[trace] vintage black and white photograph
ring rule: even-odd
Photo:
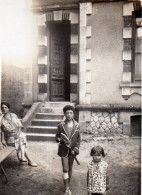
[[[0,101],[1,105],[0,114],[0,195],[141,195],[141,96],[142,34],[142,2],[138,0],[0,0]]]

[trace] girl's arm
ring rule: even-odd
[[[89,170],[87,173],[87,186],[88,188],[88,184],[89,174]]]
[[[89,174],[89,170],[87,173],[87,188],[88,186]],[[88,195],[92,195],[91,194],[88,190]]]
[[[106,191],[110,190],[109,189],[109,175],[107,171],[106,180]]]

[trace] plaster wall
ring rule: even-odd
[[[122,14],[123,8],[123,2],[111,2],[107,3],[94,3],[92,9],[92,15],[87,17],[87,25],[92,25],[92,37],[87,39],[87,48],[91,48],[92,54],[92,58],[90,62],[88,62],[88,66],[91,67],[92,76],[91,79],[91,103],[104,104],[136,104],[140,103],[140,96],[137,94],[132,95],[127,101],[122,98],[121,92],[120,83],[122,79],[123,65],[122,57],[123,45],[123,12]]]
[[[2,101],[6,101],[10,104],[11,108],[10,107],[11,112],[12,112],[16,113],[19,117],[23,117],[23,109],[22,105],[24,97],[24,76],[23,71],[24,73],[24,68],[22,67],[18,67],[13,64],[9,63],[11,62],[7,60],[3,60],[2,73],[2,96],[1,94]]]

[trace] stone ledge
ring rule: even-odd
[[[133,111],[141,111],[141,106],[139,105],[133,105],[135,106],[130,105],[112,104],[99,104],[101,105],[97,104],[80,104],[82,105],[77,105],[76,108],[77,110],[81,110],[81,111],[85,110],[92,111],[110,111],[108,112],[117,111],[122,111],[124,110],[131,111],[135,110]]]
[[[123,88],[121,87],[134,88],[141,88],[141,83],[140,82],[138,83],[120,83],[120,87]]]
[[[62,9],[63,10],[78,9],[79,9],[79,4],[75,4],[61,5],[56,4],[52,5],[40,6],[35,6],[31,8],[31,11],[34,13],[39,13],[47,11],[60,10]]]
[[[141,96],[141,86],[139,82],[137,83],[129,83],[131,82],[127,83],[128,82],[124,83],[122,83],[124,82],[120,83],[120,87],[122,91],[122,97],[126,100],[128,100],[132,94],[137,94]]]
[[[89,141],[115,141],[119,140],[132,139],[142,139],[138,136],[130,136],[132,137],[125,135],[115,136],[101,137],[95,137],[94,135],[84,134],[83,135],[82,141],[88,142]]]

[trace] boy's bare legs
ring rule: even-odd
[[[69,183],[71,181],[72,171],[72,169],[74,161],[74,157],[75,156],[71,155],[69,157]]]
[[[65,192],[66,195],[69,190],[69,179],[64,179]]]
[[[61,158],[63,170],[63,177],[65,189],[65,194],[68,194],[69,188],[69,158],[67,157],[63,158]]]

